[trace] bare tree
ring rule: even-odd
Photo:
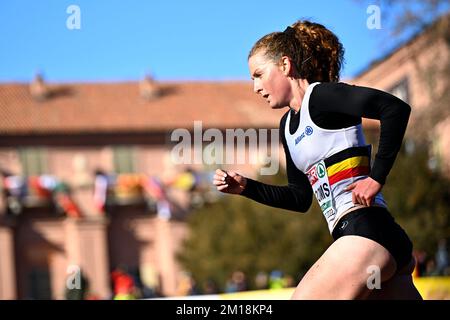
[[[383,47],[387,43],[398,45],[410,39],[422,36],[427,38],[424,46],[411,46],[411,58],[414,64],[416,71],[419,76],[420,86],[430,99],[429,105],[419,111],[415,110],[413,114],[414,123],[419,124],[410,129],[407,134],[418,143],[428,144],[432,157],[440,158],[439,149],[436,145],[439,140],[436,130],[438,124],[450,120],[450,0],[355,0],[358,4],[367,5],[376,4],[380,6],[382,11],[383,28],[387,30],[388,39],[383,39]],[[425,65],[419,63],[419,57],[425,47],[440,48],[433,51],[433,58]]]

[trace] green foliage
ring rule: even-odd
[[[416,249],[422,249],[431,253],[435,251],[437,243],[440,239],[450,237],[450,185],[448,180],[440,174],[438,170],[431,170],[428,165],[429,153],[426,147],[417,145],[409,155],[404,149],[399,154],[385,186],[383,192],[391,212],[398,222],[407,232],[411,238]]]
[[[320,256],[332,241],[325,221],[314,198],[312,207],[307,214],[278,209],[259,204],[242,196],[224,195],[220,201],[200,209],[191,215],[189,219],[190,234],[179,256],[180,261],[199,283],[204,283],[208,278],[216,281],[222,289],[234,270],[244,271],[250,281],[250,288],[254,288],[253,280],[259,271],[269,272],[276,269],[292,276],[297,281]],[[438,171],[431,171],[428,166],[429,154],[426,147],[416,146],[414,150],[407,153],[403,148],[400,152],[382,191],[388,204],[389,209],[399,224],[405,229],[412,240],[416,249],[423,249],[431,253],[435,252],[437,243],[440,239],[450,237],[450,184]],[[276,185],[286,185],[286,178],[282,173],[276,176],[260,178],[263,182]],[[377,134],[370,131],[367,135],[373,142]],[[378,150],[375,144],[374,153]]]
[[[330,243],[332,239],[328,231],[325,220],[317,205],[313,206],[309,213],[305,214],[274,208],[259,204],[242,196],[225,195],[219,202],[205,207],[192,214],[188,222],[190,229],[190,236],[179,256],[180,261],[186,269],[190,271],[196,280],[203,284],[208,279],[213,279],[220,287],[224,288],[226,281],[231,275],[233,271],[240,270],[246,274],[251,288],[255,288],[253,281],[258,272],[263,271],[269,273],[273,270],[280,270],[298,280],[301,276],[319,257]],[[284,176],[279,175],[263,182],[282,185],[286,183]]]
[[[430,155],[429,146],[425,143],[409,138],[405,139],[411,146],[408,153],[404,143],[399,152],[382,191],[384,197],[387,202],[389,210],[396,220],[406,231],[414,244],[414,248],[424,250],[432,254],[436,251],[438,240],[445,238],[450,238],[450,181],[437,169],[431,170],[429,166]],[[365,134],[368,142],[373,144],[373,154],[378,149],[377,142],[379,132],[368,130]]]

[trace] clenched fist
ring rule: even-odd
[[[231,171],[226,172],[225,170],[217,169],[214,176],[213,181],[213,185],[217,186],[217,190],[225,193],[234,194],[240,194],[244,190],[247,183],[247,179],[243,176],[242,176],[235,172]]]

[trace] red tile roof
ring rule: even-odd
[[[203,82],[167,83],[160,84],[164,94],[160,97],[149,101],[142,98],[139,89],[139,82],[124,82],[120,83],[84,83],[49,85],[52,90],[51,96],[43,101],[35,100],[29,91],[29,84],[7,83],[0,84],[0,135],[56,134],[85,133],[163,131],[176,128],[192,128],[195,120],[203,120],[203,128],[211,127],[218,128],[245,128],[250,127],[277,128],[281,117],[286,109],[272,110],[262,98],[253,93],[251,82]]]

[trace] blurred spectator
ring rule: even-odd
[[[160,283],[158,273],[152,265],[143,265],[140,269],[142,283],[143,289],[142,287],[142,292],[143,298],[153,298],[162,296],[160,287]]]
[[[180,278],[177,289],[177,295],[179,296],[196,295],[201,294],[201,293],[194,278],[192,277],[190,273],[186,272],[183,272]]]
[[[429,259],[428,259],[426,263],[426,268],[424,273],[423,276],[429,277],[433,276],[437,276],[438,274],[436,268],[436,264],[433,258]]]
[[[285,277],[283,279],[283,284],[285,288],[289,288],[297,286],[296,285],[296,283],[294,279],[291,275],[285,275]]]
[[[248,287],[245,274],[241,271],[234,271],[232,275],[230,280],[227,282],[225,292],[230,293],[244,291],[248,290]]]
[[[449,261],[449,257],[447,249],[446,239],[441,239],[438,245],[438,249],[435,256],[436,264],[436,271],[437,275],[447,275],[447,272],[450,264]]]
[[[284,282],[283,275],[282,271],[277,270],[273,270],[270,274],[269,283],[269,288],[272,289],[279,289],[284,288]]]
[[[216,294],[219,292],[218,287],[215,281],[211,279],[208,279],[204,285],[204,291],[203,289],[204,294]]]
[[[136,299],[136,291],[134,282],[133,277],[126,272],[122,267],[118,267],[111,273],[111,277],[113,284],[114,297],[112,298],[115,300],[132,300]]]
[[[426,271],[427,255],[425,251],[421,250],[416,250],[418,251],[414,251],[413,254],[416,260],[416,266],[413,274],[414,274],[415,277],[421,277],[425,275]]]
[[[266,272],[261,271],[259,272],[258,272],[255,278],[255,283],[257,291],[258,290],[268,289],[268,276]]]

